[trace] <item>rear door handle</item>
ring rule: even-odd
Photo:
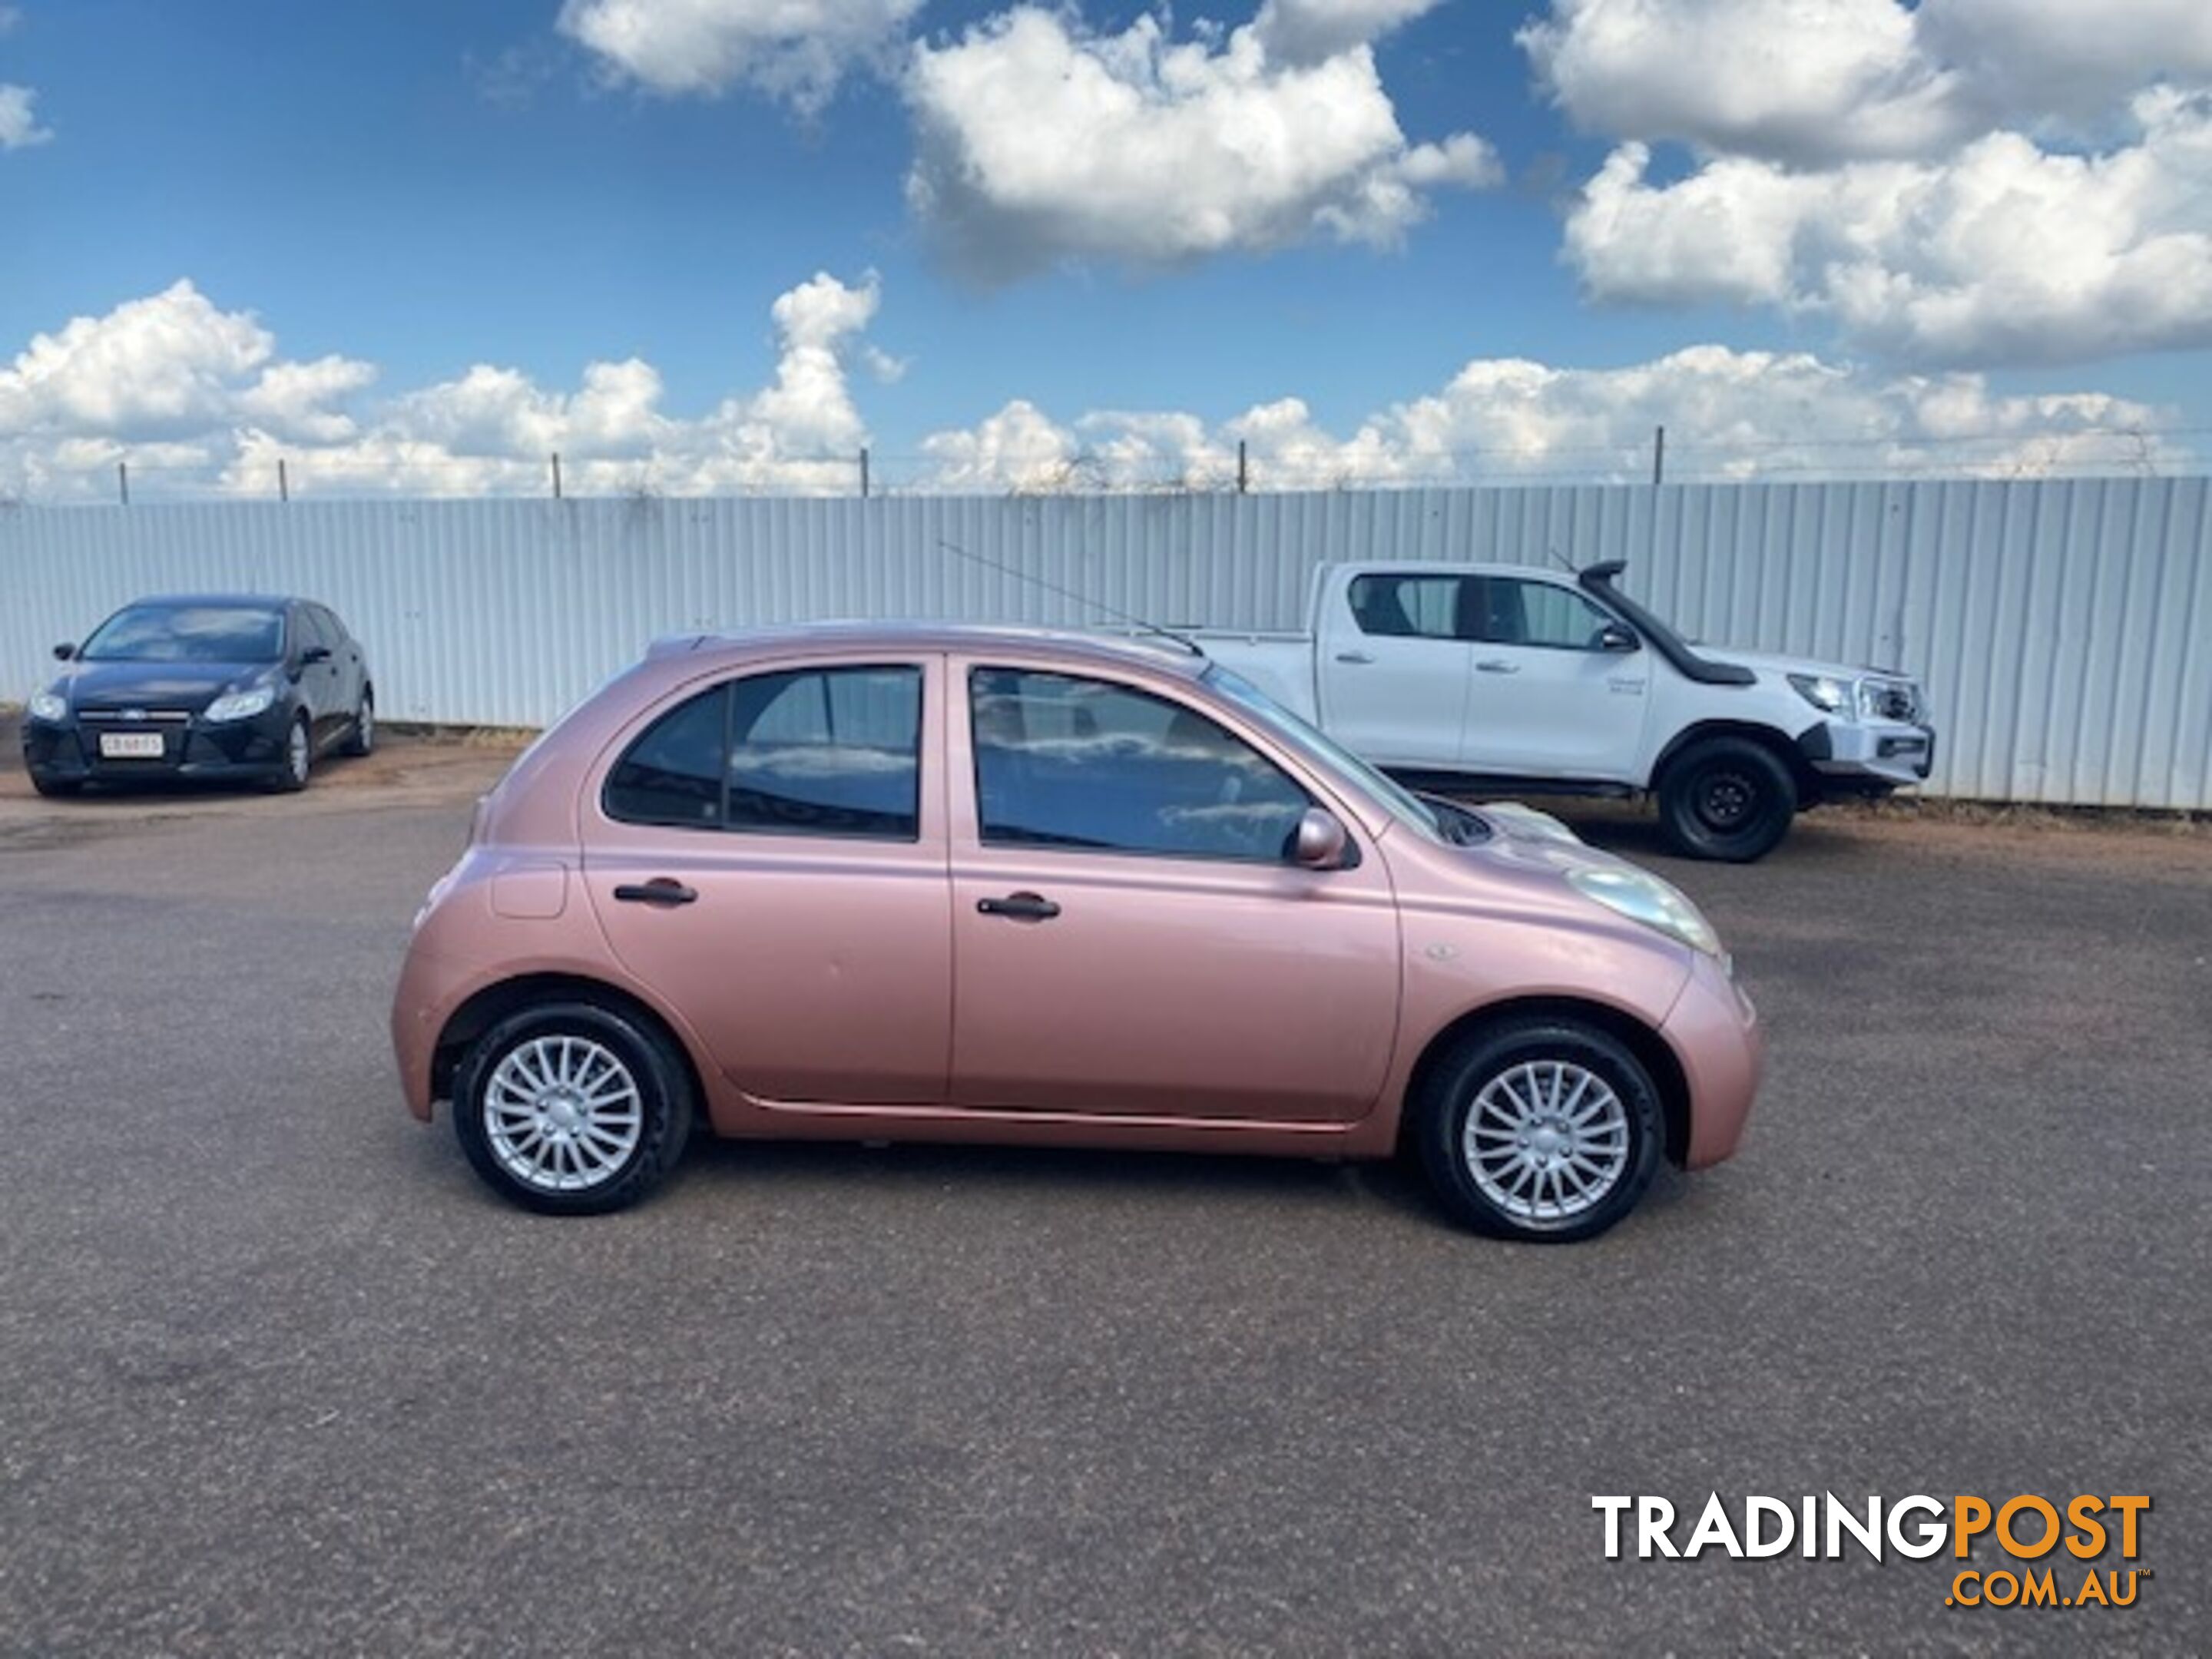
[[[1035,893],[1024,891],[1000,898],[987,897],[978,901],[977,910],[983,915],[1002,916],[1023,921],[1042,921],[1060,916],[1062,909],[1057,903]]]
[[[1335,660],[1340,664],[1358,665],[1371,665],[1375,659],[1371,654],[1362,651],[1346,651],[1336,653]]]
[[[659,878],[641,884],[618,884],[613,890],[613,897],[619,902],[641,903],[661,907],[674,907],[690,904],[700,896],[696,890],[672,878]]]
[[[1498,674],[1510,674],[1520,672],[1518,665],[1500,659],[1479,660],[1475,665],[1480,672]]]

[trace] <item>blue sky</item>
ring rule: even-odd
[[[893,486],[983,489],[1212,483],[1241,439],[1274,487],[1513,473],[1624,477],[1657,421],[1690,474],[1965,467],[2002,473],[2195,465],[2212,318],[2212,9],[2194,0],[2115,0],[2085,46],[2074,0],[1285,0],[1198,13],[879,0],[398,0],[370,7],[242,0],[7,0],[0,15],[0,488],[41,499],[125,457],[189,489],[257,489],[271,456],[356,489],[527,488],[540,447],[562,447],[587,485],[752,489],[836,487],[811,462],[866,443]],[[629,366],[583,406],[591,364]]]

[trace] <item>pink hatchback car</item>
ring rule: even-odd
[[[1728,1158],[1739,1139],[1761,1066],[1756,1019],[1705,919],[1674,888],[1522,808],[1470,809],[1413,797],[1203,656],[1090,636],[946,626],[840,626],[668,641],[549,731],[480,805],[471,845],[419,914],[392,1019],[408,1106],[423,1121],[447,1098],[469,1160],[493,1188],[532,1209],[606,1212],[640,1198],[675,1164],[696,1118],[724,1137],[947,1140],[1376,1158],[1415,1145],[1449,1210],[1484,1231],[1558,1241],[1599,1233],[1633,1207],[1662,1156],[1693,1169]]]

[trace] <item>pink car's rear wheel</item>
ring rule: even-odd
[[[470,1048],[455,1077],[456,1133],[474,1169],[495,1191],[526,1207],[557,1213],[602,1213],[635,1202],[656,1186],[680,1155],[692,1114],[687,1076],[659,1034],[616,1011],[588,1003],[562,1002],[522,1010],[494,1025]]]
[[[1607,1032],[1572,1020],[1540,1018],[1507,1022],[1475,1034],[1433,1073],[1419,1106],[1416,1129],[1425,1164],[1439,1195],[1459,1218],[1477,1230],[1504,1237],[1555,1242],[1589,1237],[1611,1226],[1632,1209],[1652,1176],[1664,1139],[1658,1092],[1636,1055]]]

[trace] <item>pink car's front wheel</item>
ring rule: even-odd
[[[1665,1139],[1659,1091],[1634,1054],[1608,1033],[1576,1021],[1543,1018],[1504,1022],[1475,1034],[1436,1072],[1418,1106],[1417,1133],[1425,1168],[1440,1196],[1458,1219],[1485,1233],[1540,1242],[1566,1242],[1592,1237],[1613,1225],[1633,1208],[1651,1179]]]

